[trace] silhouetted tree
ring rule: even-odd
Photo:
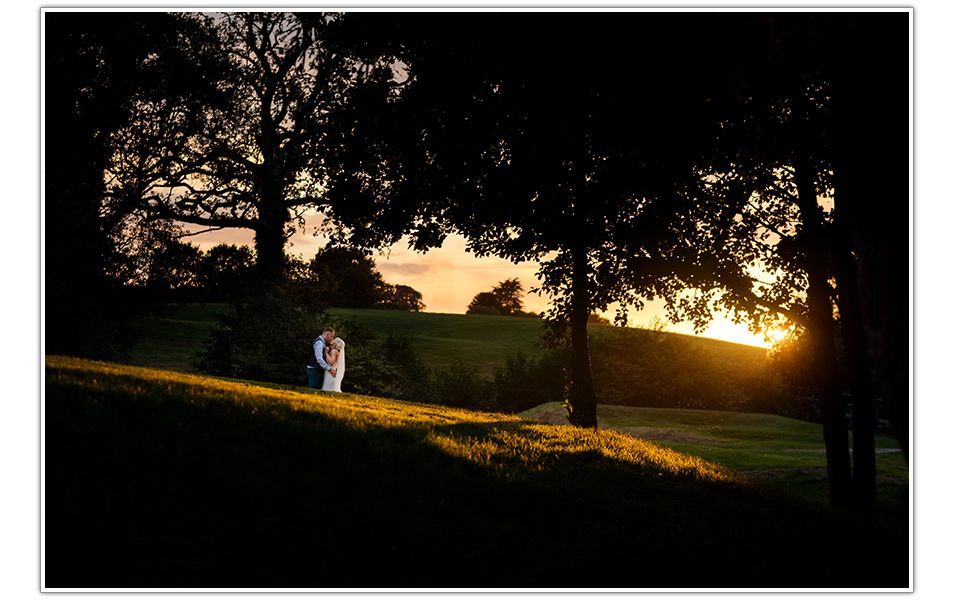
[[[492,288],[492,293],[500,302],[502,309],[502,314],[509,315],[518,314],[523,312],[523,299],[524,291],[523,286],[518,278],[512,278],[501,282]]]
[[[419,292],[409,286],[385,284],[381,298],[378,303],[377,307],[390,310],[400,310],[414,312],[421,312],[425,310],[426,306],[423,302],[423,295]]]
[[[309,264],[313,277],[322,282],[321,301],[329,307],[348,308],[372,308],[384,298],[388,287],[376,266],[375,261],[364,252],[355,248],[329,245],[319,250]]]
[[[502,314],[502,306],[499,298],[492,292],[480,292],[472,299],[467,308],[467,314],[487,314],[498,315]]]
[[[201,302],[224,302],[229,303],[238,302],[247,292],[247,283],[251,275],[254,264],[254,254],[251,248],[244,245],[220,244],[209,249],[203,258],[200,268],[200,284],[201,288],[199,296]]]
[[[129,321],[146,308],[149,300],[123,285],[136,277],[137,269],[122,248],[142,203],[136,192],[166,169],[177,143],[201,127],[208,107],[215,106],[220,97],[212,76],[222,74],[215,40],[202,17],[178,13],[46,12],[45,18],[45,96],[44,100],[45,204],[46,352],[110,359],[119,358],[133,339]],[[131,131],[139,131],[139,138],[130,138]]]
[[[391,79],[392,73],[388,61],[373,59],[360,62],[346,46],[332,42],[344,16],[327,14],[300,15],[289,13],[224,13],[218,21],[222,41],[231,59],[231,75],[219,82],[232,96],[232,106],[218,115],[216,126],[191,144],[189,154],[178,156],[182,169],[165,181],[164,192],[149,195],[150,207],[155,217],[219,228],[245,228],[253,230],[258,275],[264,283],[281,279],[285,243],[307,210],[321,203],[327,162],[336,160],[340,150],[326,140],[353,88],[363,79]],[[202,171],[196,173],[191,162],[202,160]]]
[[[335,191],[350,200],[335,205],[335,218],[350,227],[359,243],[391,243],[408,233],[416,250],[439,245],[448,231],[457,229],[477,255],[496,255],[515,261],[544,260],[544,286],[557,299],[550,320],[569,325],[574,350],[571,422],[584,427],[596,427],[595,403],[585,324],[590,313],[622,300],[639,305],[639,298],[619,285],[618,249],[659,245],[672,236],[672,214],[682,207],[674,188],[693,175],[691,159],[710,125],[707,102],[716,91],[708,88],[710,64],[701,68],[691,40],[706,48],[717,47],[718,23],[686,15],[594,14],[581,15],[411,15],[395,28],[403,43],[409,79],[386,114],[369,115],[342,143],[365,151],[364,160],[335,173]],[[629,68],[631,56],[659,56]]]
[[[874,442],[872,430],[855,432],[853,458],[849,452],[844,399],[838,382],[835,307],[841,315],[839,323],[851,375],[853,400],[863,421],[873,420],[874,408],[856,260],[865,238],[858,230],[853,241],[849,236],[849,212],[857,200],[857,188],[837,181],[856,181],[860,170],[843,180],[842,164],[858,165],[854,157],[862,151],[855,134],[861,127],[853,113],[863,103],[854,66],[861,56],[863,64],[893,65],[877,77],[901,88],[906,82],[906,14],[826,15],[785,13],[758,15],[746,26],[751,35],[734,37],[743,45],[752,44],[734,87],[740,92],[739,101],[727,109],[715,153],[700,167],[701,185],[688,192],[696,197],[692,223],[680,228],[687,234],[682,256],[679,277],[687,286],[708,290],[692,302],[676,307],[703,318],[710,300],[744,318],[757,331],[788,319],[810,332],[814,368],[813,387],[820,397],[832,503],[869,512],[874,508]],[[906,132],[905,102],[895,100],[894,113],[880,121],[899,147]],[[882,178],[900,199],[907,170],[902,166]],[[898,166],[907,164],[895,155]],[[712,295],[716,287],[726,293]]]
[[[489,292],[482,292],[476,295],[468,306],[468,313],[491,309],[502,315],[515,315],[523,313],[523,287],[518,278],[502,281]]]
[[[195,300],[199,296],[200,277],[204,255],[197,246],[174,239],[154,254],[146,272],[145,289],[146,293],[175,302],[186,302]]]
[[[868,400],[873,385],[885,403],[901,448],[907,453],[909,446],[909,375],[910,203],[910,136],[909,73],[911,12],[871,14],[847,32],[835,68],[836,141],[835,149],[836,199],[834,269],[838,284],[838,304],[852,380],[853,407],[860,407],[857,417],[873,421],[875,407]],[[854,446],[856,490],[863,508],[874,503],[874,439],[853,434]],[[868,377],[869,365],[875,370],[874,379]],[[859,457],[868,462],[861,467]],[[855,398],[865,399],[856,405]]]

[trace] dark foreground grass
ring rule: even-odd
[[[142,368],[47,357],[45,395],[45,466],[45,588],[420,588],[867,588],[908,587],[906,562],[891,552],[893,531],[763,485],[735,471],[615,431],[583,431],[505,415],[480,413],[375,398],[306,391],[287,391]]]

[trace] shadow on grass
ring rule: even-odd
[[[891,558],[874,551],[884,547],[884,534],[852,518],[754,486],[708,483],[690,475],[621,459],[592,446],[554,443],[545,425],[505,418],[464,422],[368,422],[313,406],[347,405],[347,398],[320,395],[286,403],[236,404],[225,398],[199,402],[173,385],[166,395],[131,398],[129,391],[91,390],[48,378],[46,391],[45,554],[46,588],[627,588],[905,587],[908,575],[894,570]],[[511,451],[481,454],[482,447],[498,447],[510,439]]]

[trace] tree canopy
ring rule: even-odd
[[[127,253],[128,240],[149,236],[133,229],[141,203],[139,195],[174,159],[182,141],[202,128],[212,108],[220,105],[222,97],[214,83],[222,71],[215,38],[202,16],[182,13],[52,12],[45,14],[44,114],[45,296],[47,307],[47,351],[102,359],[120,357],[135,338],[130,319],[149,308],[148,298],[127,293],[123,286],[136,270]]]
[[[379,56],[356,56],[357,50],[344,39],[344,16],[319,13],[223,13],[216,22],[223,49],[229,59],[229,71],[217,81],[228,92],[230,103],[216,114],[215,122],[191,140],[185,151],[177,155],[177,169],[167,175],[147,198],[153,218],[171,219],[214,228],[245,228],[253,230],[259,275],[266,283],[280,278],[285,243],[307,211],[322,204],[329,162],[335,162],[338,149],[328,141],[345,117],[344,106],[349,102],[355,87],[371,81],[384,84],[374,88],[386,96],[393,75],[389,61]]]
[[[701,59],[686,39],[718,47],[719,25],[701,15],[552,13],[544,15],[440,15],[440,27],[431,19],[413,17],[399,31],[409,78],[407,86],[385,114],[366,118],[345,143],[365,150],[362,165],[334,173],[333,194],[347,194],[348,203],[335,204],[334,216],[362,241],[372,232],[387,243],[406,233],[419,250],[434,246],[452,229],[463,234],[476,255],[496,255],[515,261],[542,260],[543,287],[556,299],[551,315],[556,321],[572,324],[578,410],[573,421],[595,427],[595,409],[585,332],[588,314],[617,302],[640,306],[644,296],[658,290],[658,281],[641,270],[623,280],[620,257],[678,244],[676,217],[688,208],[679,188],[694,177],[695,160],[710,139],[717,124],[711,109],[720,93],[716,65]],[[477,35],[460,36],[465,26]]]

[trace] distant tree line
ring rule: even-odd
[[[125,285],[141,297],[168,304],[183,303],[236,303],[246,300],[253,290],[255,255],[253,249],[245,245],[219,244],[206,251],[177,239],[171,239],[135,248],[129,255],[130,265]],[[338,246],[325,246],[309,262],[286,254],[283,269],[286,279],[285,288],[302,301],[319,307],[342,308],[376,308],[392,310],[422,311],[426,308],[422,294],[409,286],[385,282],[374,261],[360,250]]]

